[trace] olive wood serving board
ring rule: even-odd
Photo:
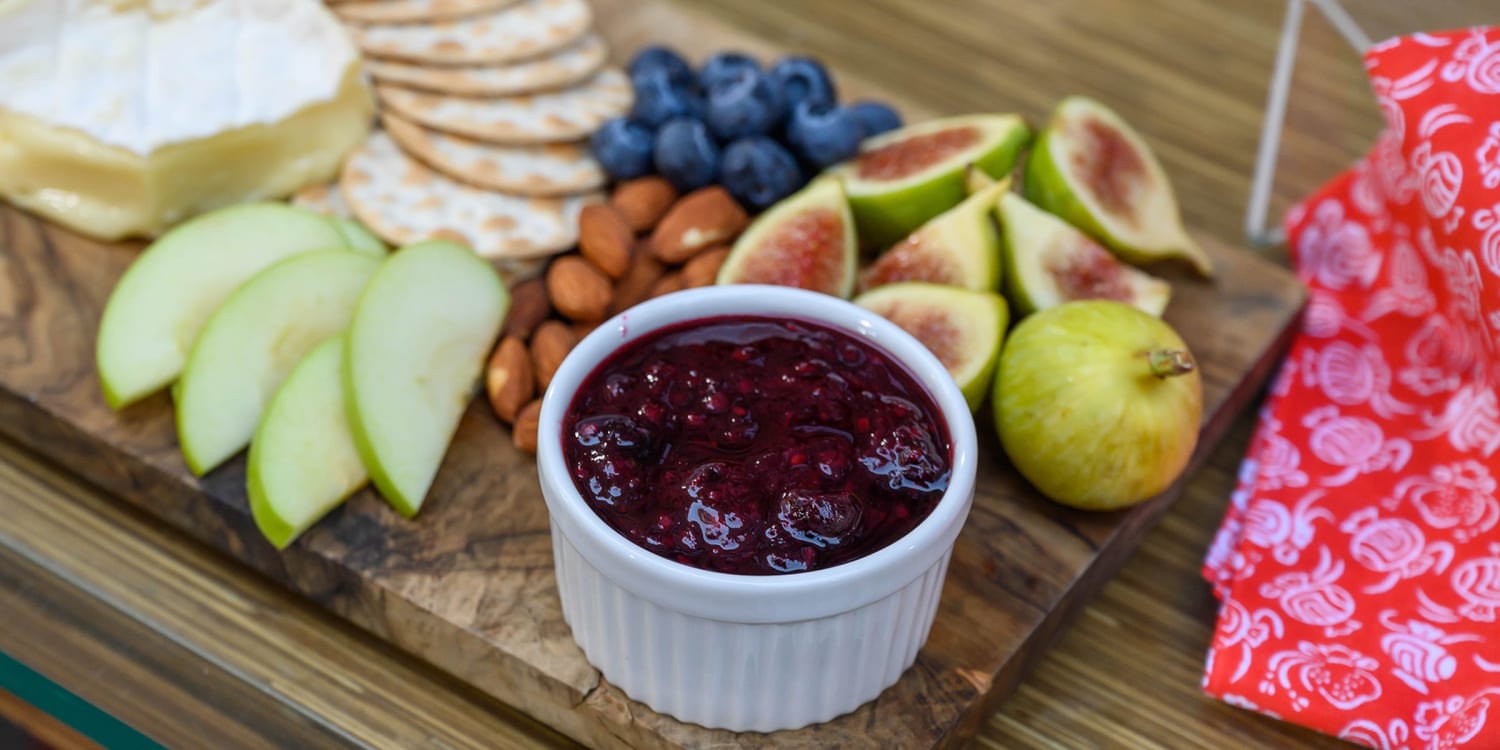
[[[771,735],[735,735],[674,721],[628,699],[588,664],[563,621],[555,588],[547,517],[531,458],[514,450],[508,433],[479,399],[468,409],[420,517],[405,521],[368,489],[355,496],[282,554],[263,541],[248,512],[242,457],[199,480],[190,475],[177,449],[171,405],[165,392],[115,414],[102,402],[92,351],[102,305],[140,245],[97,243],[0,205],[0,430],[150,514],[272,578],[405,651],[588,745],[598,747],[930,747],[955,745],[967,738],[1065,624],[1118,568],[1182,486],[1127,512],[1092,514],[1071,511],[1041,499],[1006,463],[986,415],[979,416],[983,461],[974,509],[957,544],[931,635],[912,669],[873,703],[823,725]],[[1175,295],[1166,317],[1186,339],[1202,366],[1206,404],[1195,468],[1263,385],[1290,338],[1305,292],[1290,272],[1247,252],[1201,237],[1219,269],[1214,283],[1174,276]],[[646,42],[674,43],[697,59],[715,49],[734,48],[774,54],[766,45],[670,3],[595,0],[598,23],[621,59]],[[873,90],[837,74],[845,93]]]

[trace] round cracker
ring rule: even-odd
[[[515,4],[519,0],[357,0],[350,2],[341,2],[334,6],[335,13],[343,20],[358,23],[410,23],[431,22],[459,18],[492,12]]]
[[[565,90],[528,95],[484,99],[436,95],[378,83],[376,89],[384,105],[396,114],[433,129],[483,141],[505,144],[527,144],[576,141],[587,137],[606,121],[626,114],[632,104],[632,89],[622,71],[608,67],[583,84]]]
[[[583,144],[573,143],[509,146],[486,143],[433,131],[386,111],[382,116],[382,125],[401,150],[454,179],[481,188],[529,196],[556,197],[600,189],[606,181],[606,175]]]
[[[365,53],[373,57],[437,65],[494,65],[542,56],[577,41],[588,31],[592,22],[592,11],[586,0],[526,0],[521,4],[490,13],[426,24],[383,24],[349,27],[350,34]]]
[[[524,94],[564,88],[583,81],[599,70],[608,56],[608,47],[600,36],[589,34],[574,44],[545,57],[508,65],[452,67],[438,67],[372,59],[365,60],[365,69],[378,81],[407,88],[463,96],[502,96]]]
[[[385,131],[377,131],[345,161],[339,182],[342,196],[359,221],[391,245],[402,246],[426,239],[447,238],[463,242],[482,256],[495,261],[535,258],[560,252],[576,245],[578,215],[584,205],[602,199],[598,193],[561,199],[524,198],[470,187],[435,172],[403,153]]]
[[[351,218],[352,214],[343,200],[336,182],[308,185],[299,190],[291,197],[290,201],[293,205],[315,211],[325,215],[346,218]]]

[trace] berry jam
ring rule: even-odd
[[[928,516],[948,487],[952,449],[946,425],[931,396],[902,365],[862,340],[819,324],[768,317],[726,315],[657,330],[612,354],[582,383],[564,418],[563,451],[571,477],[587,503],[606,523],[640,547],[687,565],[720,572],[753,575],[791,573],[830,567],[871,554],[906,534]]]

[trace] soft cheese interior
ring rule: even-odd
[[[338,23],[317,0],[0,0],[0,194],[17,204],[84,233],[107,239],[152,235],[194,214],[230,203],[287,195],[305,184],[331,179],[344,155],[364,138],[370,126],[374,103],[359,69],[359,55]]]

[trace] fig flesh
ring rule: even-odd
[[[1019,116],[1011,114],[975,114],[929,121],[888,132],[862,142],[860,155],[830,170],[844,182],[861,240],[865,246],[886,247],[906,236],[932,218],[958,204],[966,195],[966,168],[970,165],[998,180],[1014,169],[1021,151],[1031,142],[1032,130]]]
[[[1086,300],[1065,303],[1025,318],[1012,331],[1002,352],[993,394],[994,416],[1002,446],[1019,472],[1044,495],[1060,503],[1085,510],[1111,510],[1130,506],[1161,493],[1183,473],[1197,444],[1202,412],[1202,379],[1184,342],[1166,323],[1131,306],[1109,300]]]
[[[845,298],[853,294],[858,259],[854,225],[849,206],[839,181],[822,177],[762,213],[739,238],[716,276],[718,284],[751,283],[797,287]]]
[[[1170,298],[1171,288],[1167,282],[1124,264],[1088,236],[1057,217],[1038,208],[1013,193],[999,197],[997,212],[1001,225],[1003,262],[1006,267],[1005,294],[1021,317],[1071,300],[1088,299],[1110,299],[1130,304],[1154,316],[1161,317]]]
[[[896,324],[926,346],[946,368],[959,386],[972,410],[978,408],[992,383],[1009,317],[1005,300],[995,293],[921,282],[906,282],[887,285],[860,295],[853,302]]]
[[[994,221],[994,211],[997,199],[1009,188],[1007,181],[992,182],[953,208],[937,216],[882,254],[860,276],[860,287],[865,290],[903,281],[920,281],[962,287],[978,291],[996,291],[1001,275],[1000,240]]]
[[[1088,97],[1072,96],[1060,102],[1027,160],[1024,187],[1025,196],[1038,206],[1058,216],[1099,240],[1128,262],[1139,265],[1170,259],[1186,260],[1203,276],[1213,275],[1210,258],[1184,229],[1174,191],[1165,173],[1144,139],[1113,111]]]

